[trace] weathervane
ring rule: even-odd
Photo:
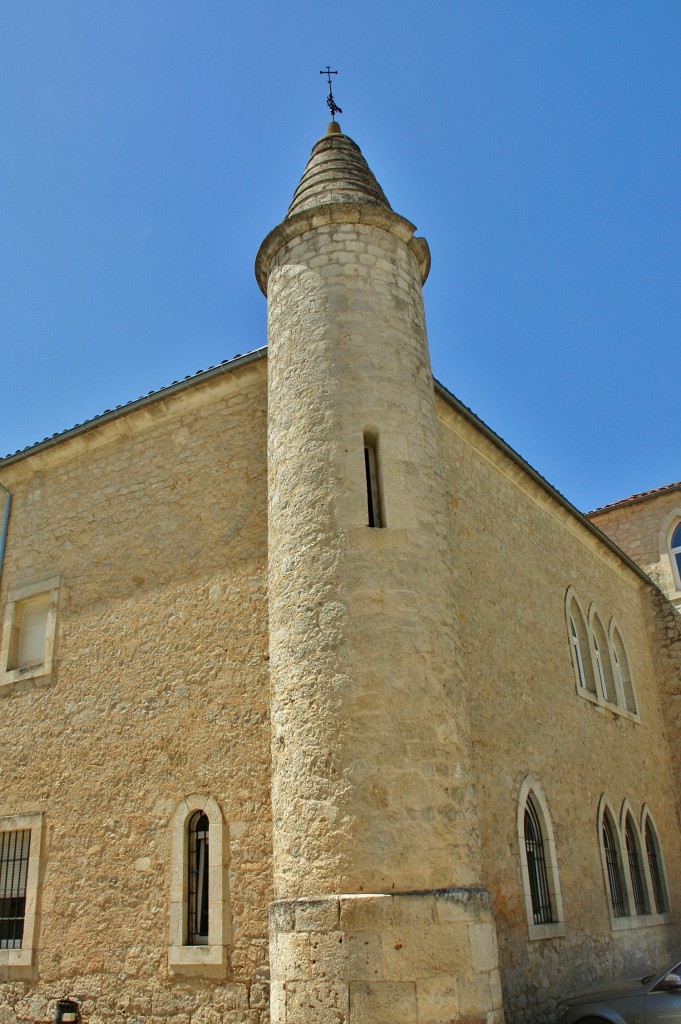
[[[342,113],[342,110],[336,103],[333,96],[332,89],[331,74],[338,74],[338,71],[332,71],[327,64],[326,70],[320,71],[320,74],[325,75],[326,73],[329,90],[329,94],[326,101],[331,113],[332,118],[335,122],[335,117],[336,113]]]

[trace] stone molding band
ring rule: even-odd
[[[255,275],[262,292],[266,297],[269,272],[273,259],[281,248],[293,239],[313,229],[330,224],[358,224],[377,227],[395,235],[404,241],[412,251],[418,263],[421,284],[425,283],[430,270],[431,261],[430,252],[426,238],[414,236],[415,226],[411,222],[390,210],[373,204],[346,203],[330,203],[288,217],[268,234],[261,245],[255,261]]]

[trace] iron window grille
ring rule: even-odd
[[[625,828],[625,839],[629,866],[632,883],[635,910],[638,915],[648,914],[647,897],[642,874],[638,847],[631,820],[628,816]]]
[[[208,944],[209,916],[208,912],[209,900],[209,820],[204,812],[198,810],[189,820],[188,835],[188,945]]]
[[[618,856],[611,825],[607,817],[603,817],[602,834],[611,900],[614,917],[626,917],[626,911]]]
[[[532,800],[528,797],[524,818],[525,844],[529,882],[534,924],[551,924],[554,920],[549,888],[543,837],[540,821]]]
[[[657,842],[649,819],[647,818],[645,828],[645,840],[647,857],[649,866],[655,904],[657,913],[665,913],[668,909],[665,888],[663,883],[657,846]]]
[[[26,902],[26,885],[28,870],[31,831],[25,830],[0,833],[0,949],[21,949],[23,940]]]

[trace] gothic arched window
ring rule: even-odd
[[[611,627],[611,633],[614,673],[620,700],[623,706],[633,714],[637,714],[637,708],[627,654],[619,630]]]
[[[546,865],[546,860],[541,823],[531,795],[527,799],[524,818],[525,830],[525,845],[534,923],[539,924],[551,923],[553,920]]]
[[[598,614],[594,614],[592,620],[592,637],[597,675],[602,697],[607,701],[613,704],[617,704],[617,696],[609,648],[605,631]]]
[[[532,776],[527,776],[520,789],[517,816],[521,873],[529,937],[535,939],[551,937],[564,934],[563,911],[552,826],[546,801],[539,785]]]
[[[568,627],[574,667],[578,685],[582,689],[593,694],[597,693],[589,647],[588,634],[583,614],[574,595],[569,602],[568,611]]]
[[[646,851],[656,911],[658,913],[666,913],[669,909],[661,855],[656,831],[650,816],[646,816],[644,832]]]
[[[625,901],[624,889],[622,881],[621,858],[616,829],[609,812],[606,808],[602,817],[601,830],[602,845],[605,862],[612,913],[615,918],[627,916],[627,905]]]
[[[642,867],[638,837],[631,816],[627,814],[625,825],[625,841],[635,909],[636,914],[643,915],[649,913],[648,898],[645,877]]]

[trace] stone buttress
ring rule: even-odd
[[[263,241],[256,263],[258,281],[268,300],[269,430],[269,586],[275,901],[270,910],[272,1020],[278,1024],[405,1024],[462,1020],[497,1024],[502,1018],[493,910],[489,893],[481,886],[478,821],[473,790],[468,722],[457,650],[451,565],[446,540],[446,506],[438,465],[437,427],[421,290],[429,268],[429,249],[408,221],[394,213],[356,144],[334,122],[316,145],[285,220]]]

